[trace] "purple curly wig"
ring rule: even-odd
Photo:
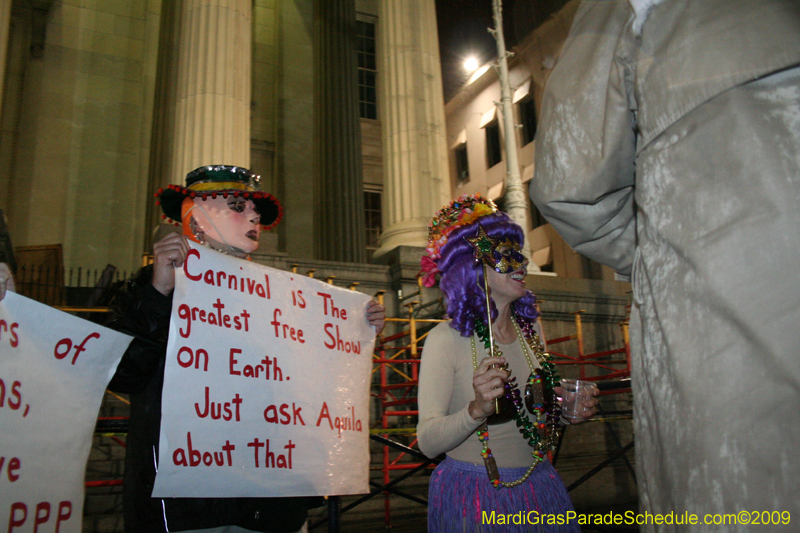
[[[455,229],[448,237],[447,243],[443,247],[437,265],[441,274],[440,287],[446,298],[448,314],[452,320],[450,325],[466,338],[474,333],[476,317],[486,318],[486,309],[483,271],[480,263],[476,264],[473,258],[473,248],[465,238],[476,236],[479,223],[491,238],[502,239],[509,238],[522,243],[524,239],[522,228],[511,220],[505,213],[498,212],[481,217],[474,222]],[[535,297],[529,290],[525,295],[514,303],[514,308],[519,315],[528,320],[533,321],[540,315],[535,305]],[[494,302],[490,297],[492,322],[497,318],[497,312]]]

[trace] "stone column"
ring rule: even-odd
[[[316,234],[316,251],[319,259],[348,262],[367,262],[360,126],[358,102],[355,0],[317,0],[315,18],[317,53],[315,58],[316,78],[315,136],[318,142],[317,159],[317,172],[319,183],[319,195],[317,199]]]
[[[382,125],[384,188],[382,209],[384,224],[380,247],[373,258],[378,259],[399,246],[425,246],[427,242],[427,224],[436,211],[449,201],[450,191],[444,108],[434,0],[381,0],[378,34],[379,114]]]
[[[169,158],[169,182],[183,184],[186,173],[199,166],[211,164],[225,164],[248,167],[250,162],[250,129],[252,32],[251,23],[252,0],[181,0],[181,6],[176,21],[178,40],[176,92],[174,110],[174,148]]]

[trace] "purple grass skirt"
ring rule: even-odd
[[[428,529],[430,533],[455,532],[527,532],[556,533],[581,531],[576,519],[569,521],[573,507],[570,497],[559,475],[547,459],[539,464],[525,483],[513,488],[494,488],[488,479],[485,466],[453,460],[448,456],[432,473],[429,484]],[[522,468],[499,468],[501,480],[509,481],[521,478],[528,469]]]

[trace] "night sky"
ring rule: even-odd
[[[496,58],[496,42],[486,29],[493,26],[492,7],[492,0],[436,0],[437,17],[445,101],[449,100],[466,80],[468,75],[463,68],[463,62],[470,55],[476,56],[481,64]],[[565,4],[567,0],[503,0],[502,4],[506,47],[510,49],[529,33]]]

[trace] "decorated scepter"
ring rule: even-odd
[[[475,238],[466,238],[472,247],[475,261],[481,263],[483,275],[483,285],[486,307],[486,325],[488,340],[486,347],[489,357],[501,357],[502,353],[494,342],[492,324],[488,270],[490,266],[494,268],[495,259],[494,253],[498,245],[497,240],[488,236],[482,226],[478,223],[478,232]],[[495,399],[495,417],[500,416],[504,410],[503,400],[513,403],[515,387],[507,383],[503,386],[505,391],[503,395]],[[507,363],[502,367],[507,370]],[[476,280],[479,286],[480,282]]]
[[[491,324],[490,297],[489,293],[487,264],[483,263],[482,265],[484,280],[484,290],[487,314],[488,334],[489,344],[491,352],[489,356],[494,356],[498,357],[502,355],[496,348],[493,337],[493,332]],[[501,411],[500,401],[500,397],[495,398],[495,415],[500,415]]]

